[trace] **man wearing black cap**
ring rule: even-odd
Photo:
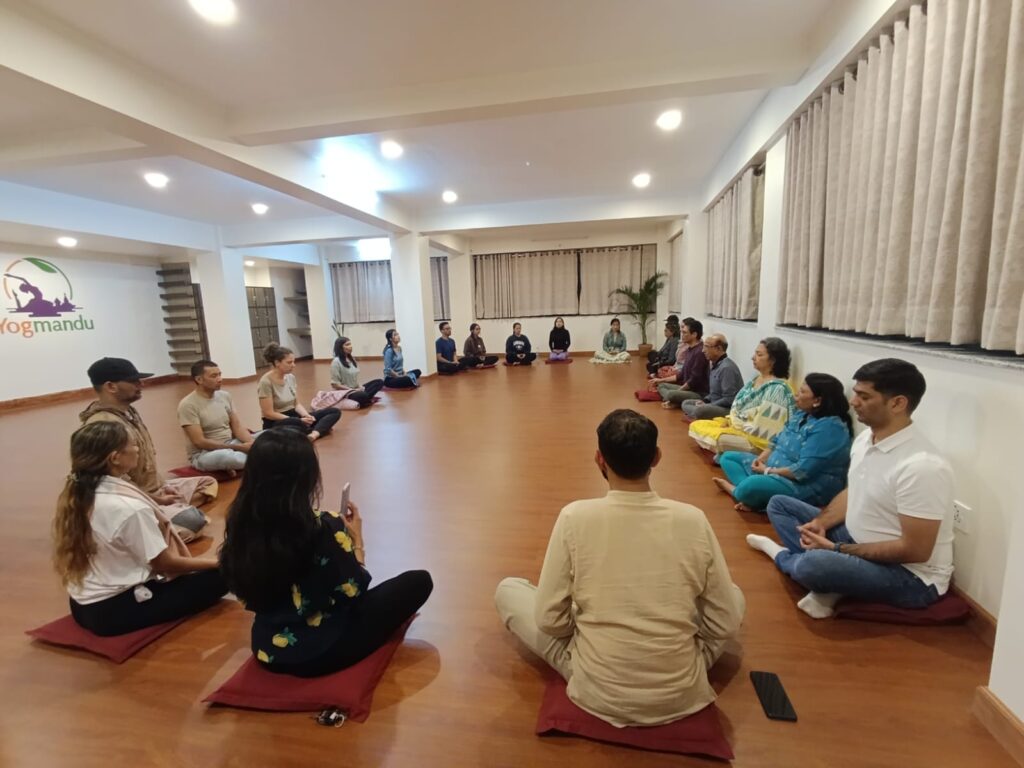
[[[216,496],[216,482],[211,478],[183,479],[164,479],[157,469],[156,452],[152,438],[138,411],[131,405],[142,397],[142,380],[154,374],[139,372],[131,361],[120,358],[104,357],[91,365],[87,372],[98,398],[79,415],[82,425],[97,421],[115,421],[123,424],[139,448],[139,462],[137,467],[129,473],[129,479],[146,493],[158,504],[165,507],[186,506],[194,501],[200,503]]]

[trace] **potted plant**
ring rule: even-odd
[[[641,356],[646,356],[652,349],[652,345],[648,342],[647,329],[652,317],[657,312],[657,300],[665,286],[666,272],[657,272],[652,275],[638,288],[626,286],[611,291],[609,297],[620,297],[624,299],[626,305],[622,313],[632,317],[640,329],[641,341],[638,350]]]

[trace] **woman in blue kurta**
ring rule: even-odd
[[[304,677],[321,676],[355,664],[385,644],[424,604],[433,588],[429,573],[421,570],[406,572],[370,588],[371,576],[366,569],[361,520],[357,506],[350,502],[347,511],[319,511],[320,474],[316,453],[302,432],[283,427],[263,432],[250,449],[241,487],[228,512],[224,543],[219,553],[220,566],[226,582],[246,608],[255,614],[251,634],[252,652],[266,670]]]
[[[745,452],[727,451],[720,458],[720,464],[728,479],[714,478],[715,483],[737,501],[736,509],[740,511],[764,510],[772,496],[781,495],[793,497],[816,506],[824,506],[845,487],[852,439],[852,423],[842,383],[829,374],[812,373],[807,375],[795,398],[797,410],[785,427],[757,457]]]

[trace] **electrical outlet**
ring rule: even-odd
[[[954,500],[953,505],[953,515],[954,529],[966,534],[970,533],[969,526],[970,517],[972,509],[959,501]]]

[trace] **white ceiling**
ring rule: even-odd
[[[617,219],[560,223],[552,224],[481,228],[461,233],[472,243],[487,240],[520,240],[540,242],[562,240],[585,240],[589,238],[611,235],[648,234],[655,228],[663,226],[671,221],[677,221],[679,217],[648,217],[644,218],[625,220]]]
[[[185,0],[33,0],[31,4],[103,45],[125,55],[212,102],[235,110],[270,104],[319,102],[340,94],[440,82],[517,75],[526,72],[564,72],[595,69],[622,72],[702,69],[739,57],[754,60],[810,49],[824,13],[838,0],[498,0],[375,0],[366,3],[353,0],[238,0],[238,23],[228,27],[211,26],[194,14]]]
[[[397,232],[438,221],[454,209],[473,207],[475,224],[512,223],[522,206],[537,203],[526,222],[563,200],[576,218],[599,218],[596,201],[625,202],[637,218],[670,212],[697,192],[770,87],[794,82],[819,53],[854,0],[395,0],[238,0],[239,23],[219,28],[200,19],[185,0],[0,0],[15,12],[0,19],[24,36],[0,66],[0,179],[213,224],[239,226],[262,221],[306,220],[339,214]],[[663,108],[682,108],[684,123],[675,133],[662,133],[652,123]],[[381,159],[377,146],[383,137],[400,141],[406,152],[397,162]],[[173,180],[164,191],[150,189],[140,178],[146,170],[160,170]],[[379,191],[384,204],[360,203],[336,190],[348,189]],[[633,189],[629,179],[642,170],[653,175],[647,190]],[[445,187],[459,192],[459,203],[446,207],[438,198]],[[265,218],[250,212],[253,201],[271,205]]]
[[[55,256],[72,258],[95,254],[111,254],[133,257],[139,257],[145,260],[187,259],[187,249],[138,241],[79,232],[0,221],[0,251],[9,253],[12,246],[28,246],[34,249],[44,250]],[[78,241],[78,245],[74,248],[69,249],[59,246],[56,241],[60,236],[74,236]]]
[[[177,157],[156,157],[144,159],[41,168],[3,173],[3,178],[12,182],[203,222],[226,225],[247,223],[256,220],[279,220],[328,216],[332,212],[245,180]],[[151,188],[141,176],[150,171],[162,172],[172,180],[163,190]],[[271,206],[264,216],[255,216],[250,206],[258,201]]]

